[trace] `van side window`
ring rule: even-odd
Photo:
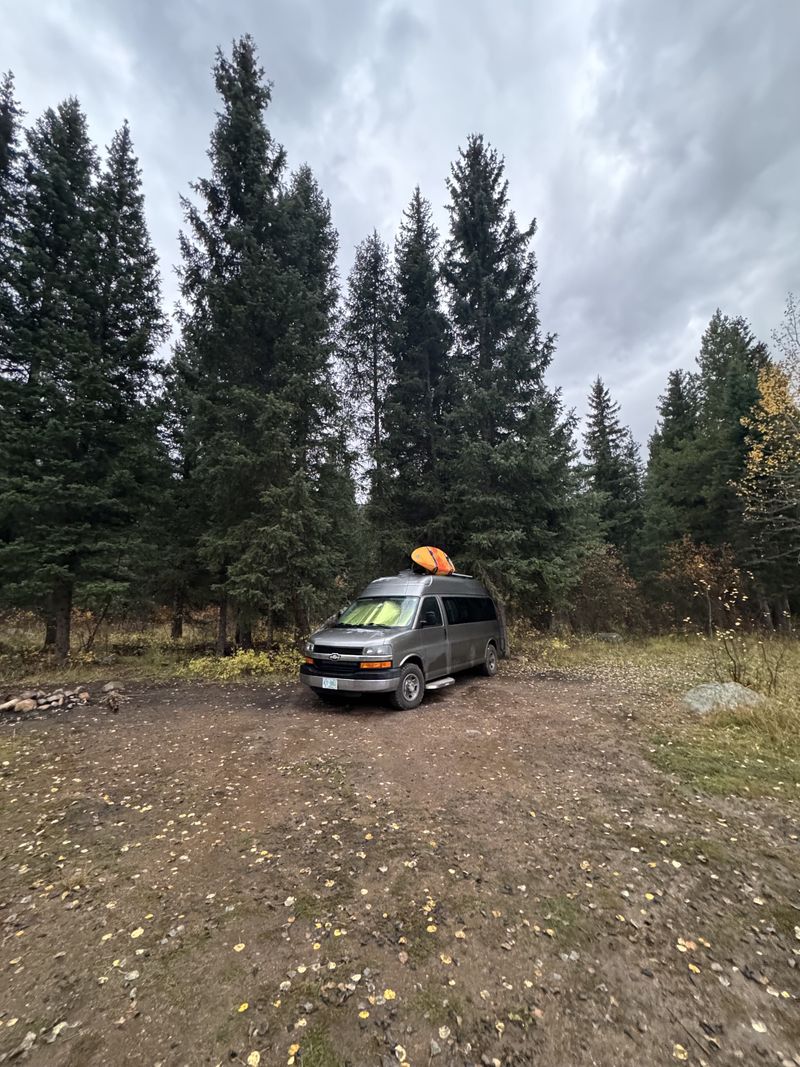
[[[420,620],[424,619],[427,613],[432,613],[435,617],[435,621],[432,625],[440,626],[443,625],[442,617],[437,598],[430,596],[423,599],[421,609]]]
[[[455,625],[476,622],[492,621],[496,619],[496,611],[493,601],[487,597],[444,597],[443,600],[448,621],[450,625]]]

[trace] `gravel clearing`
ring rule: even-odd
[[[656,770],[645,758],[654,697],[609,678],[594,682],[554,670],[544,674],[506,673],[493,680],[466,676],[410,713],[367,704],[331,711],[297,686],[132,685],[118,715],[92,705],[0,727],[2,806],[0,813],[0,1062],[86,1067],[93,1065],[291,1064],[312,1067],[411,1065],[521,1065],[800,1064],[800,867],[796,802],[705,796]],[[679,712],[677,698],[665,695],[655,711],[660,724]]]

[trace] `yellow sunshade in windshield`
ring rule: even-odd
[[[395,628],[411,625],[418,601],[418,597],[397,597],[395,598],[367,598],[356,601],[340,617],[338,626],[377,626]]]

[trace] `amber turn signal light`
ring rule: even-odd
[[[362,662],[359,666],[363,669],[372,669],[391,668],[392,664],[391,660],[386,661],[372,661]]]
[[[313,665],[314,661],[313,659],[309,657],[305,657],[305,663],[309,665]]]

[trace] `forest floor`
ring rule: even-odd
[[[106,1065],[293,1064],[309,1067],[490,1064],[565,1067],[675,1064],[800,1064],[800,770],[795,759],[777,763],[749,747],[725,758],[690,743],[692,726],[674,696],[626,672],[511,667],[494,680],[466,676],[406,714],[368,703],[330,711],[297,685],[133,684],[117,716],[95,705],[0,726],[0,1061],[53,1067]]]

